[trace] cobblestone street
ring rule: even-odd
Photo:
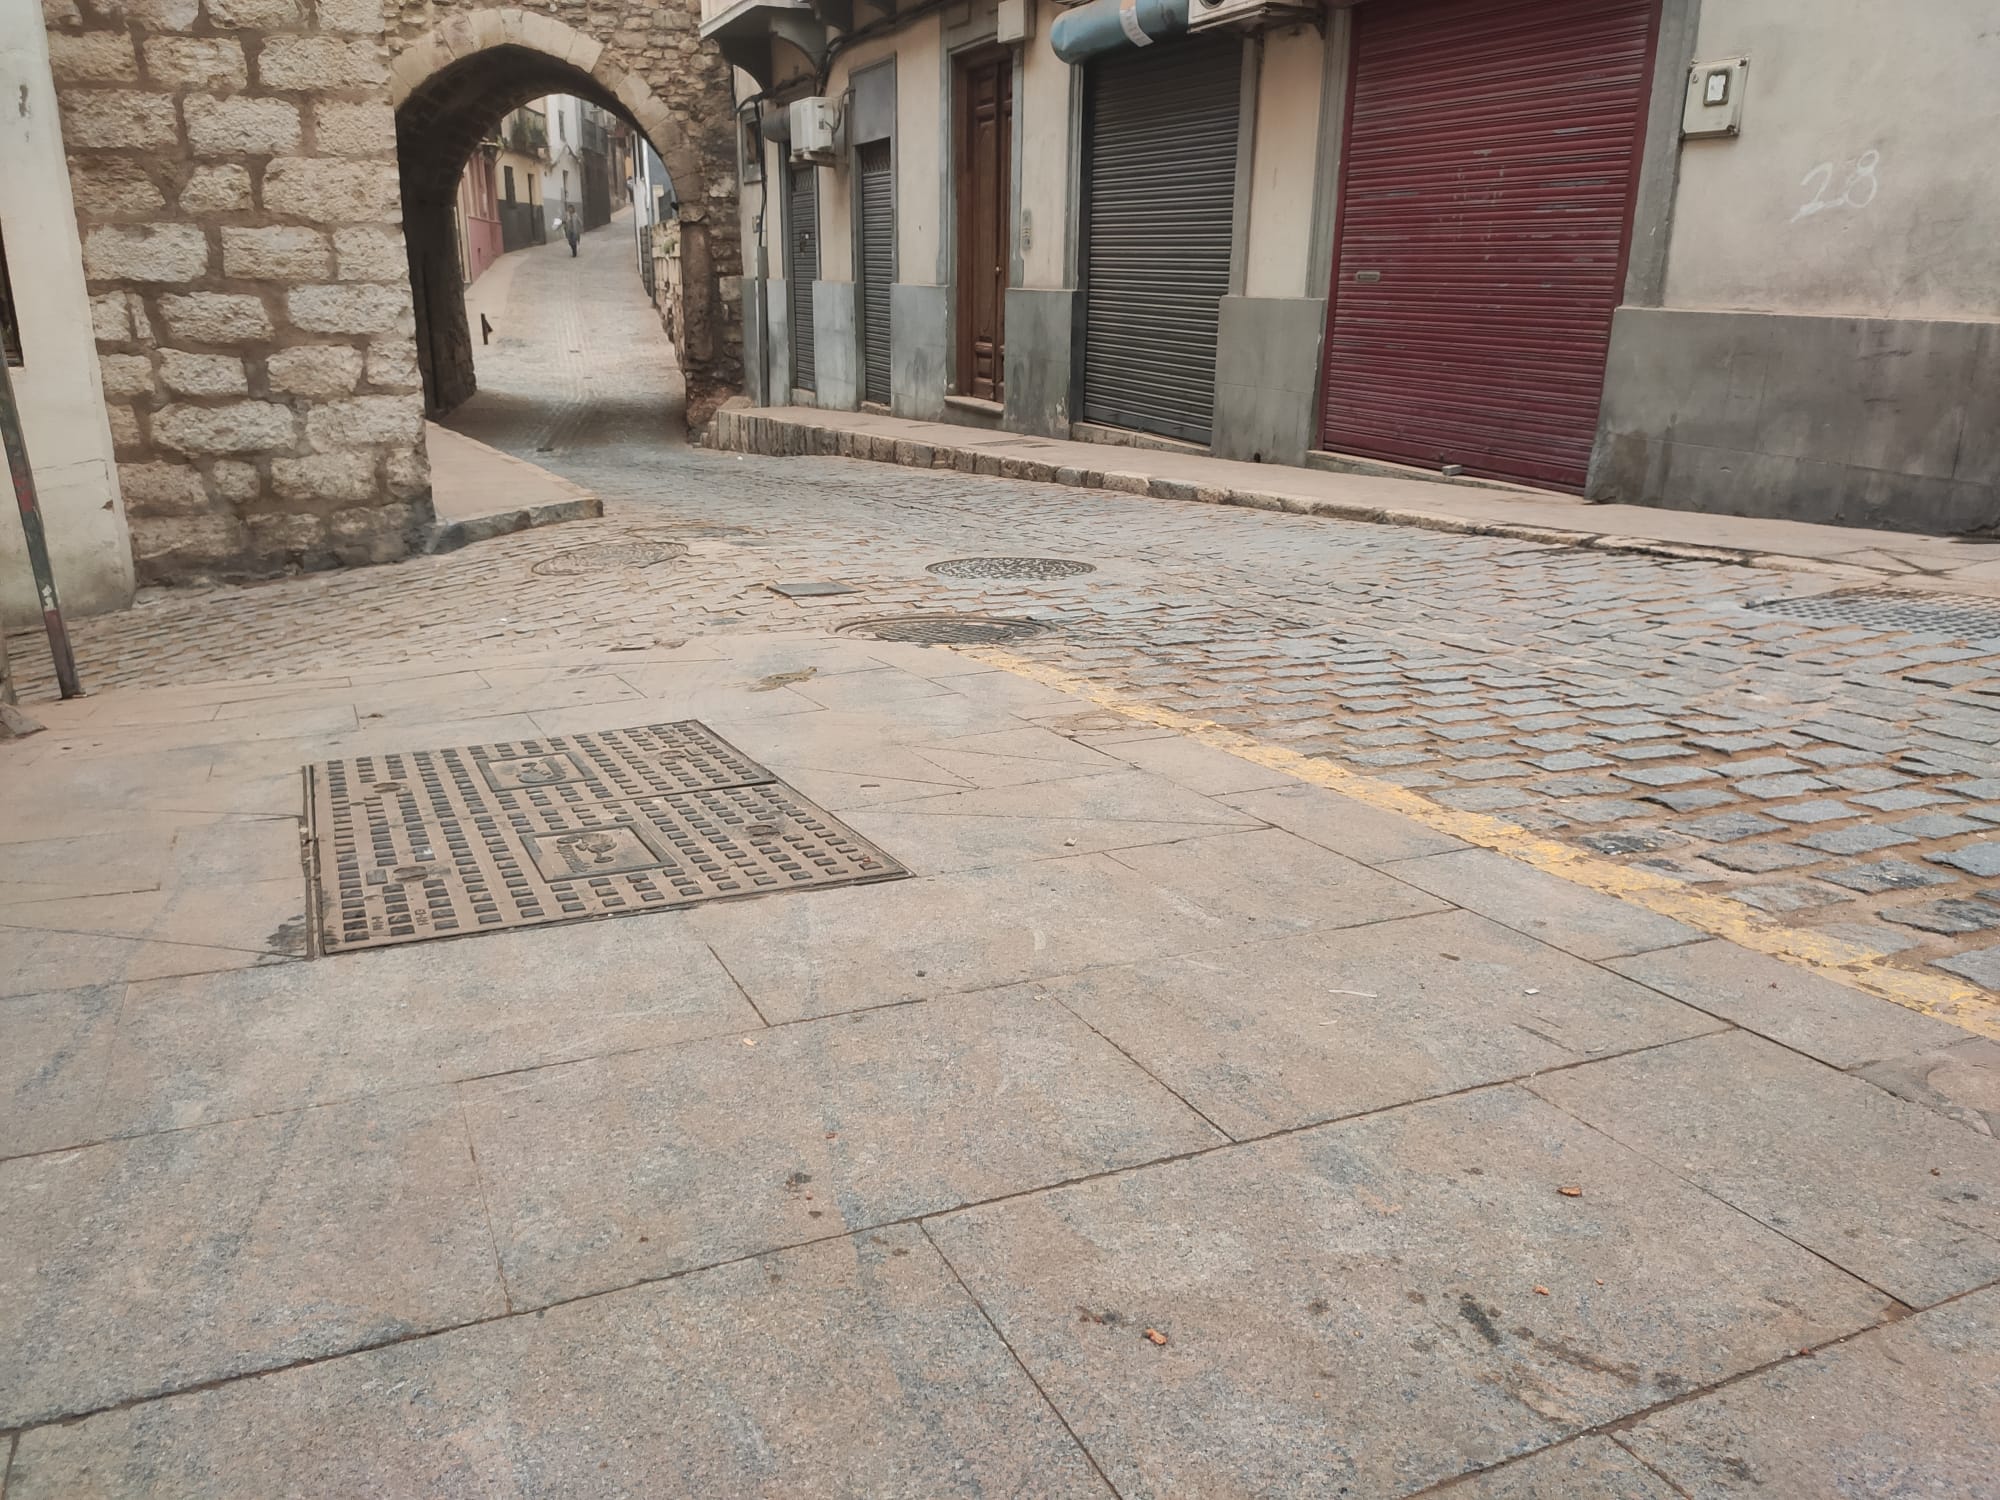
[[[393,567],[233,588],[155,593],[132,613],[81,622],[76,633],[90,684],[157,686],[324,668],[330,648],[341,664],[373,667],[503,646],[616,647],[727,630],[814,631],[883,612],[970,610],[1030,618],[1055,628],[1010,650],[1108,690],[1351,768],[1429,799],[1727,897],[1751,924],[1812,931],[1827,961],[1934,974],[1942,985],[2000,986],[2000,600],[1852,599],[1809,575],[1243,511],[832,459],[777,459],[690,449],[680,443],[670,349],[638,285],[625,220],[589,235],[575,260],[560,243],[523,254],[475,291],[498,333],[481,358],[482,391],[450,424],[598,492],[606,517]],[[1048,580],[963,579],[927,571],[951,558],[1000,555],[1072,558],[1094,571]],[[645,566],[548,565],[576,548],[647,543],[662,559]],[[793,600],[771,587],[817,580],[852,592]],[[42,653],[26,636],[14,648],[31,675]]]
[[[1668,1495],[1995,1495],[2000,1462],[2000,1128],[1993,636],[1980,599],[1828,596],[1828,576],[1223,507],[844,460],[758,457],[684,446],[669,355],[617,222],[581,244],[509,255],[474,288],[495,329],[479,395],[451,417],[460,482],[546,486],[521,457],[601,496],[607,512],[388,567],[160,593],[76,629],[89,697],[27,704],[48,725],[0,754],[0,1489],[7,1498],[473,1495],[914,1500],[994,1496],[1665,1500]],[[956,649],[879,637],[868,623],[970,613],[1019,627]]]

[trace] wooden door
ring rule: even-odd
[[[981,53],[959,64],[956,93],[957,275],[957,393],[996,402],[1004,400],[1004,295],[1008,277],[1011,213],[1012,53]]]

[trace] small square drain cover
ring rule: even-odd
[[[323,953],[684,906],[697,902],[906,876],[909,871],[698,723],[686,722],[472,747],[369,755],[307,768],[311,825],[310,895]]]

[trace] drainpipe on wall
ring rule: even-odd
[[[1189,19],[1189,0],[1088,0],[1057,17],[1050,29],[1051,48],[1063,62],[1075,65],[1110,52],[1149,45],[1187,32]]]

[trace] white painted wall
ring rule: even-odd
[[[1702,7],[1696,59],[1748,55],[1750,62],[1741,136],[1683,143],[1665,299],[1669,306],[1958,319],[2000,317],[2000,23],[1997,0],[1713,0]]]
[[[950,147],[948,127],[943,114],[942,17],[933,14],[897,32],[897,198],[898,280],[912,284],[943,284],[949,281],[942,264],[945,160]]]
[[[22,0],[0,0],[0,225],[18,308],[25,365],[11,370],[58,586],[65,611],[79,614],[125,607],[133,596],[133,566],[96,352],[92,318],[39,5]],[[16,506],[0,505],[0,617],[19,624],[39,616]]]
[[[1071,102],[1076,70],[1055,55],[1048,38],[1049,29],[1063,10],[1047,0],[1034,5],[1033,34],[1024,46],[1020,98],[1016,101],[1021,147],[1015,169],[1019,181],[1020,219],[1015,228],[1021,240],[1022,286],[1049,290],[1065,286],[1072,130]]]
[[[1309,265],[1320,138],[1321,96],[1327,46],[1315,28],[1305,27],[1265,35],[1258,87],[1243,294],[1253,297],[1303,297],[1325,274],[1313,279]]]

